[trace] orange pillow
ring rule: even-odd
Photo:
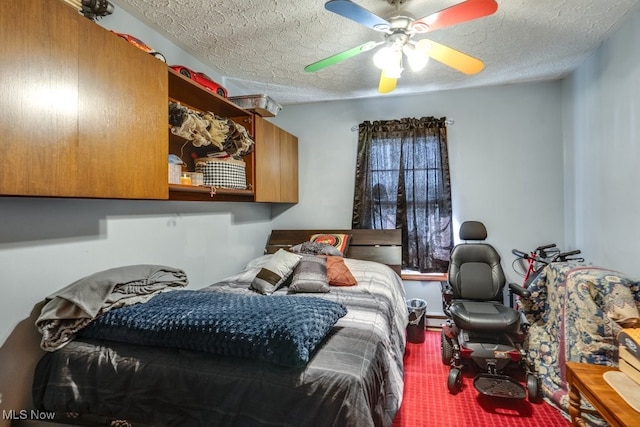
[[[335,286],[352,286],[357,284],[357,281],[348,268],[345,263],[343,257],[337,256],[326,256],[327,278],[330,285]]]
[[[326,234],[315,234],[311,236],[309,240],[316,243],[324,243],[333,246],[337,249],[345,256],[349,246],[351,235],[349,234],[334,234],[328,233]]]

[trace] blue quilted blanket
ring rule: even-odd
[[[302,366],[308,362],[314,350],[338,320],[347,313],[345,306],[333,301],[308,296],[263,296],[227,294],[205,291],[176,290],[157,295],[145,303],[114,309],[104,314],[79,332],[78,336],[104,339],[135,344],[181,348],[237,357],[256,359],[288,367]]]

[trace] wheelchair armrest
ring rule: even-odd
[[[449,284],[445,282],[441,282],[441,291],[443,299],[446,304],[450,303],[453,298],[453,290]]]
[[[443,312],[448,316],[449,316],[449,307],[453,298],[453,291],[450,285],[446,282],[441,282],[442,304],[443,308]]]
[[[509,283],[509,288],[510,292],[514,293],[520,297],[523,298],[528,298],[532,295],[530,291],[515,283]]]

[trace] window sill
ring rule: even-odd
[[[402,271],[401,277],[403,280],[412,281],[436,281],[443,282],[448,280],[448,273],[422,273]]]

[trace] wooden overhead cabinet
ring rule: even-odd
[[[0,196],[39,196],[101,198],[279,202],[296,203],[298,198],[297,138],[283,130],[173,71],[162,62],[101,27],[62,2],[47,0],[1,0],[0,5],[0,132]],[[200,111],[209,111],[240,123],[253,133],[256,151],[245,156],[248,188],[239,190],[209,188],[168,184],[168,153],[184,154],[185,140],[168,134],[168,103],[170,99]]]
[[[62,2],[46,0],[3,0],[0,5],[0,119],[2,134],[0,164],[0,195],[154,199],[168,198],[167,175],[167,73],[165,64],[140,50],[84,17]]]

